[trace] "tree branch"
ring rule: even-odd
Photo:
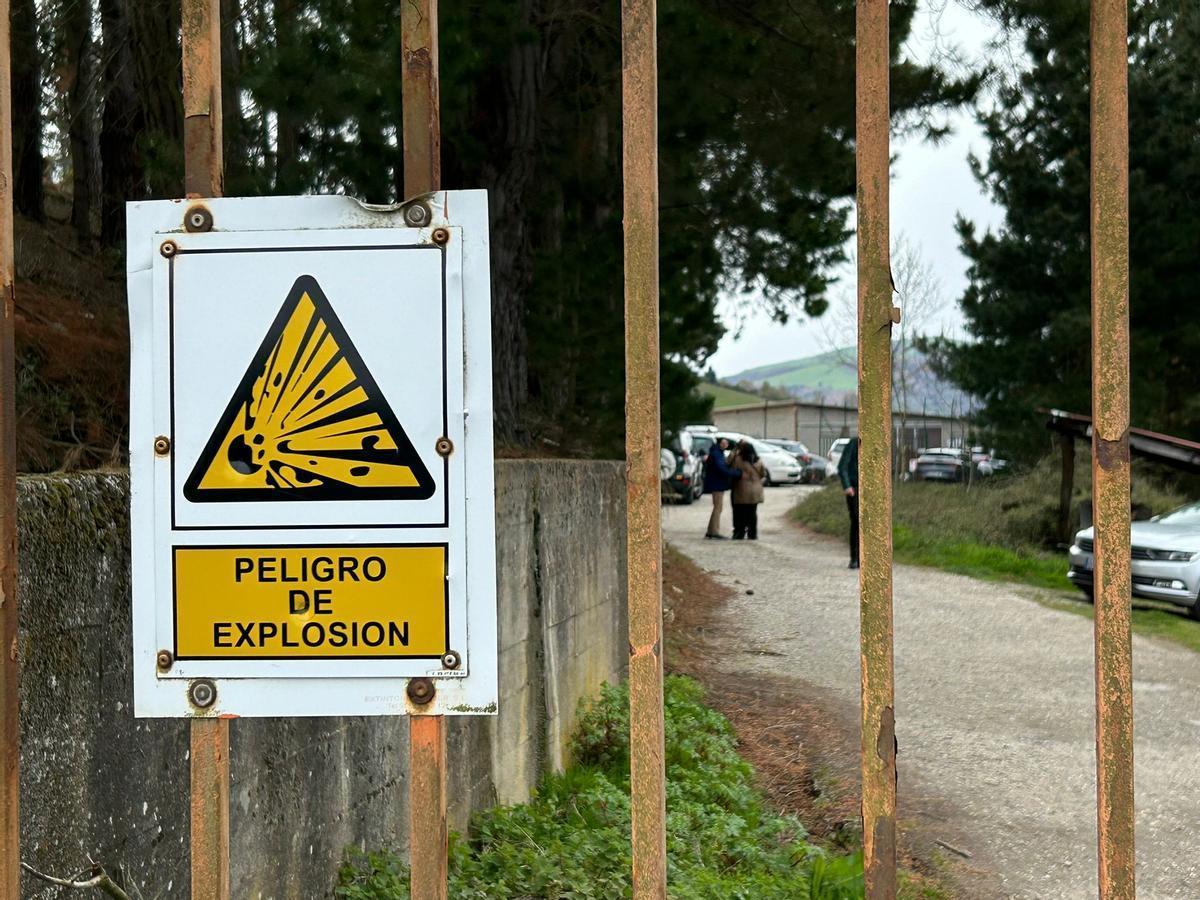
[[[93,866],[90,871],[90,878],[84,882],[77,879],[81,876],[65,879],[59,878],[40,872],[27,863],[22,861],[21,866],[24,871],[47,883],[62,887],[76,889],[97,889],[115,900],[131,900],[128,894],[114,883],[102,867],[98,865]]]

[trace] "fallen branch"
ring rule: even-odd
[[[940,839],[935,838],[934,842],[945,849],[966,859],[970,859],[974,856],[967,851],[954,846]]]
[[[22,861],[21,866],[23,870],[43,881],[61,887],[76,889],[97,889],[115,900],[131,900],[128,894],[113,882],[102,866],[94,865],[89,872],[90,877],[84,881],[78,880],[82,875],[66,879],[58,878],[41,872],[35,869],[30,865]]]

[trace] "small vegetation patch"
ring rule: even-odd
[[[861,856],[832,854],[810,843],[800,820],[773,812],[755,784],[753,768],[738,755],[733,729],[725,718],[705,704],[701,685],[682,676],[669,676],[665,687],[669,894],[678,900],[717,898],[839,900],[863,897]],[[575,764],[564,774],[549,777],[529,803],[483,811],[473,818],[468,837],[451,839],[450,896],[459,900],[518,898],[622,898],[630,896],[629,728],[627,687],[605,687],[599,699],[584,711],[572,747]],[[341,871],[338,900],[398,900],[409,897],[407,866],[390,852],[364,854],[354,851]]]

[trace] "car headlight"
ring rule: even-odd
[[[1159,561],[1167,561],[1190,562],[1196,559],[1199,554],[1193,551],[1171,550],[1159,550],[1151,549],[1147,551],[1148,559]]]

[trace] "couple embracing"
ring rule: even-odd
[[[721,436],[710,448],[704,467],[704,491],[712,496],[713,505],[705,537],[711,539],[726,540],[720,529],[725,493],[732,492],[733,526],[733,539],[757,540],[757,511],[764,498],[763,485],[765,469],[752,444],[746,440],[740,441],[734,451],[730,453],[730,440]]]

